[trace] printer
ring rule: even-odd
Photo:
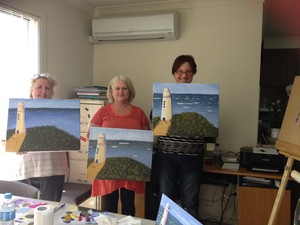
[[[278,152],[275,148],[263,147],[241,147],[240,152],[240,167],[243,167],[248,169],[249,170],[265,172],[283,173],[284,169],[285,165],[286,165],[287,159],[284,155],[278,153]]]

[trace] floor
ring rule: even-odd
[[[136,210],[136,216],[142,218],[144,218],[144,194],[136,194],[135,198]],[[97,208],[96,198],[94,197],[92,197],[88,199],[79,206],[81,206],[94,209],[99,209],[99,205]],[[119,205],[119,212],[120,210],[120,203]]]
[[[230,222],[227,220],[228,221],[224,221],[221,223],[218,222],[212,218],[211,220],[207,221],[205,221],[200,219],[200,222],[204,225],[237,225],[237,223],[233,222],[235,221]]]
[[[219,223],[213,222],[203,222],[203,225],[221,225]],[[231,224],[226,224],[222,223],[222,225],[229,225]]]

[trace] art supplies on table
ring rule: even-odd
[[[20,222],[23,224],[32,224],[34,220],[34,209],[38,207],[43,205],[47,205],[47,203],[36,200],[28,199],[18,198],[13,200],[16,206],[16,216],[15,218],[16,222]]]

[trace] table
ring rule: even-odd
[[[67,204],[59,210],[54,214],[54,218],[53,225],[57,225],[60,220],[61,222],[60,218],[64,215],[65,215],[68,210],[73,209],[73,211],[80,211],[82,210],[78,210],[78,206],[70,204]],[[62,203],[57,202],[42,200],[38,199],[34,199],[16,196],[12,196],[14,200],[18,199],[22,199],[27,200],[32,202],[47,203],[47,205],[51,205],[55,207],[61,204]],[[135,219],[140,220],[142,225],[155,225],[155,221],[141,218],[134,217]],[[120,219],[125,217],[127,216],[119,214],[113,213],[109,213],[107,214],[111,215],[118,218],[116,219]],[[19,222],[15,222],[15,225],[22,225],[26,223]],[[3,195],[4,194],[0,194],[0,199]]]
[[[238,214],[238,224],[247,225],[263,225],[267,224],[277,195],[278,189],[261,187],[243,186],[239,183],[239,179],[237,179]],[[244,176],[275,179],[277,180],[281,180],[283,174],[275,173],[271,173],[250,171],[245,168],[241,167],[236,171],[225,170],[220,167],[208,164],[205,164],[203,169],[205,173],[220,174],[237,176],[237,178]],[[291,190],[285,190],[283,201],[281,204],[277,218],[276,224],[280,225],[284,224],[289,225],[291,220]]]

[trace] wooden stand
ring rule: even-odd
[[[290,176],[294,160],[295,159],[300,161],[300,111],[299,107],[300,97],[300,76],[296,76],[293,85],[292,89],[288,103],[285,113],[280,132],[279,137],[275,145],[276,149],[278,149],[280,153],[286,155],[288,158],[284,172],[281,182],[269,220],[268,225],[273,225],[276,219],[278,210],[280,206],[284,191],[286,187],[287,182]]]
[[[282,179],[280,185],[275,201],[273,207],[269,220],[268,225],[274,225],[276,220],[279,208],[281,204],[282,200],[285,190],[286,186],[290,176],[291,170],[294,160],[294,158],[290,156],[287,161]]]

